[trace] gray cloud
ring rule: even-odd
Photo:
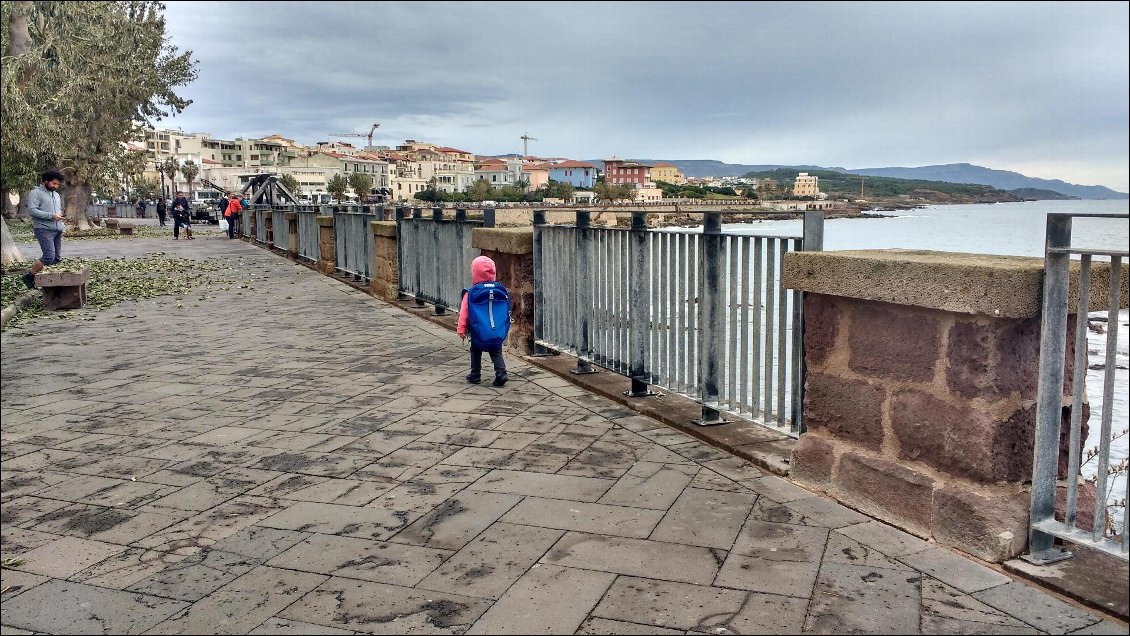
[[[365,131],[374,120],[382,123],[376,137],[385,145],[415,137],[485,154],[520,151],[523,131],[539,139],[530,146],[536,154],[590,158],[612,155],[676,159],[706,158],[745,163],[801,163],[854,168],[967,161],[1037,176],[1129,190],[1128,11],[1126,3],[541,3],[171,2],[166,13],[171,42],[199,58],[200,79],[182,92],[195,101],[183,114],[161,123],[220,136],[283,134],[311,144],[337,132]]]

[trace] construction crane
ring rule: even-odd
[[[331,134],[330,137],[360,137],[367,138],[367,146],[371,147],[373,137],[375,130],[381,125],[378,123],[374,123],[367,134],[363,133],[351,133]]]
[[[520,138],[524,143],[524,148],[523,157],[528,156],[528,141],[537,141],[538,139],[529,136],[527,131]]]

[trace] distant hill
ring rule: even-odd
[[[1014,172],[987,168],[966,163],[913,167],[896,167],[853,169],[807,165],[769,165],[731,164],[713,160],[670,160],[636,159],[648,163],[665,162],[676,166],[686,177],[713,177],[740,176],[750,173],[759,173],[785,169],[810,172],[823,171],[923,181],[986,185],[1001,190],[1027,190],[1019,196],[1026,199],[1041,198],[1061,198],[1057,196],[1040,195],[1038,191],[1054,192],[1070,198],[1089,199],[1130,199],[1130,194],[1115,191],[1103,186],[1087,186],[1068,183],[1061,180],[1050,180],[1030,177]],[[603,170],[603,160],[587,160],[595,165]]]
[[[808,172],[819,179],[820,189],[832,198],[864,198],[871,201],[881,200],[885,201],[898,200],[910,205],[930,203],[986,203],[1023,201],[1023,197],[1011,192],[980,184],[963,184],[891,177],[862,176],[851,173],[816,169]],[[790,189],[797,172],[795,168],[779,168],[774,170],[746,173],[746,177],[760,179],[773,179],[782,187]],[[1056,197],[1064,196],[1055,192]],[[861,197],[861,185],[864,190]]]
[[[672,160],[638,159],[633,158],[634,160],[649,164],[661,162],[669,163],[677,167],[681,173],[688,177],[708,177],[741,176],[747,173],[769,171],[782,168],[788,168],[802,171],[811,170],[830,170],[842,172],[846,172],[845,168],[825,168],[818,166],[755,165],[739,164],[730,164],[713,160]],[[604,160],[591,160],[586,160],[604,171]]]
[[[966,163],[959,163],[918,167],[897,167],[858,169],[846,170],[852,174],[920,180],[989,185],[1002,190],[1014,190],[1026,188],[1048,190],[1080,199],[1130,199],[1130,194],[1117,192],[1103,186],[1085,186],[1067,183],[1061,180],[1050,180],[1030,177],[1014,172],[987,168]]]
[[[1069,200],[1079,198],[1049,190],[1034,188],[1020,188],[1009,191],[1025,200],[1033,201],[1040,200]]]

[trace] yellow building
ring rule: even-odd
[[[804,172],[798,174],[795,181],[793,191],[794,196],[800,197],[805,196],[816,198],[821,195],[818,184],[818,177]]]
[[[686,183],[686,177],[673,164],[662,162],[652,166],[649,173],[649,177],[652,182],[658,182],[660,181],[677,185],[681,185]]]

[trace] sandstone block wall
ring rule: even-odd
[[[913,533],[991,561],[1001,561],[1023,553],[1027,543],[1029,485],[1032,470],[1040,338],[1040,296],[1042,259],[889,250],[787,254],[783,274],[786,287],[806,291],[804,308],[806,367],[805,417],[807,429],[795,447],[790,475],[797,481]],[[1069,321],[1059,479],[1067,479],[1066,466],[1075,315]],[[1105,298],[1105,271],[1095,268],[1091,298]],[[1084,439],[1088,408],[1083,405]]]

